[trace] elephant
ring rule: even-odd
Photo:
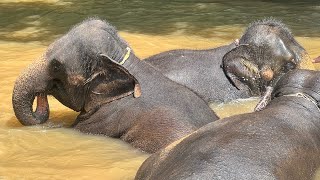
[[[311,70],[295,69],[282,76],[272,91],[272,99],[266,107],[260,111],[228,117],[208,124],[194,132],[162,149],[152,155],[143,162],[136,175],[135,180],[159,180],[163,179],[168,180],[214,179],[225,180],[233,179],[242,180],[267,180],[271,179],[288,180],[305,180],[314,179],[320,171],[320,110],[319,106],[320,98],[320,72]]]
[[[140,60],[129,46],[118,34],[116,28],[106,21],[98,18],[89,18],[71,28],[67,33],[49,45],[47,49],[40,58],[31,64],[17,79],[14,86],[12,98],[13,108],[17,119],[24,125],[34,125],[46,122],[49,116],[49,107],[47,96],[51,95],[68,108],[80,113],[71,127],[83,133],[102,135],[120,139],[145,152],[152,153],[178,139],[219,118],[206,102],[186,87],[170,80],[145,62]],[[37,106],[34,112],[31,106],[36,96],[37,98]]]
[[[267,87],[272,87],[279,78],[288,71],[299,67],[301,61],[311,60],[306,51],[294,38],[292,34],[285,24],[277,20],[271,18],[267,18],[262,20],[258,20],[250,24],[240,39],[230,44],[211,49],[199,50],[189,50],[183,49],[177,50],[173,50],[154,55],[145,59],[145,61],[157,69],[170,79],[183,85],[194,91],[208,103],[220,103],[242,98],[248,98],[254,96],[262,96],[266,93]]]

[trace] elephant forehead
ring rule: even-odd
[[[62,66],[63,72],[69,75],[83,75],[87,68],[88,64],[83,60],[88,58],[81,57],[81,54],[77,53],[73,48],[70,48],[69,52],[66,52],[62,50],[58,49],[54,52],[47,56],[46,59],[49,63],[48,69],[52,68],[53,69],[55,65],[54,61],[59,61],[60,66]]]
[[[58,60],[62,62],[66,62],[72,59],[80,59],[80,57],[86,54],[86,50],[84,47],[83,49],[84,45],[81,41],[77,41],[71,40],[67,38],[63,38],[58,41],[54,42],[50,49],[48,49],[47,56],[48,59],[54,59]]]
[[[266,33],[260,32],[255,35],[250,37],[250,38],[245,39],[243,43],[246,43],[258,46],[263,46],[267,45],[272,46],[276,45],[279,41],[283,42],[282,41],[278,34],[270,33]]]

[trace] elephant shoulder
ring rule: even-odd
[[[154,152],[169,145],[172,142],[183,137],[188,134],[189,134],[197,129],[191,122],[185,121],[183,113],[175,110],[170,109],[166,107],[155,107],[157,108],[152,108],[146,111],[141,112],[135,116],[130,125],[126,131],[121,137],[124,141],[128,142],[135,147],[137,147],[147,152]]]

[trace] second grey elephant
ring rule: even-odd
[[[195,132],[150,156],[140,167],[136,176],[136,180],[252,180],[310,180],[319,178],[320,168],[320,110],[319,106],[320,102],[320,72],[308,70],[296,69],[285,74],[277,83],[272,94],[272,99],[267,106],[262,111],[238,115],[222,119],[209,124],[199,129]]]
[[[195,92],[207,102],[225,102],[235,99],[246,98],[253,96],[260,96],[264,94],[268,86],[273,86],[276,81],[285,73],[298,67],[301,61],[310,59],[306,51],[295,39],[287,27],[282,23],[273,19],[265,19],[251,24],[247,29],[239,41],[228,45],[206,50],[174,50],[158,54],[145,59],[145,61],[155,67],[172,80],[186,86]]]
[[[16,117],[24,125],[33,125],[46,122],[49,115],[49,108],[46,95],[52,95],[64,105],[80,113],[72,127],[85,133],[105,135],[110,137],[119,138],[144,151],[151,153],[192,132],[204,125],[218,118],[202,99],[185,87],[174,82],[164,76],[149,65],[137,58],[129,46],[118,34],[115,28],[106,22],[99,19],[89,19],[73,27],[69,32],[50,45],[44,55],[17,78],[13,92],[13,106]],[[37,95],[38,104],[36,111],[32,112],[32,103]]]

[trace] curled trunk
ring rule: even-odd
[[[14,86],[12,98],[13,108],[16,116],[19,121],[24,125],[33,125],[43,123],[48,120],[49,114],[49,107],[47,99],[46,90],[48,80],[48,76],[46,70],[46,61],[42,58],[31,65],[23,72],[20,75],[17,79]],[[33,102],[37,95],[37,107],[34,113],[32,108]]]

